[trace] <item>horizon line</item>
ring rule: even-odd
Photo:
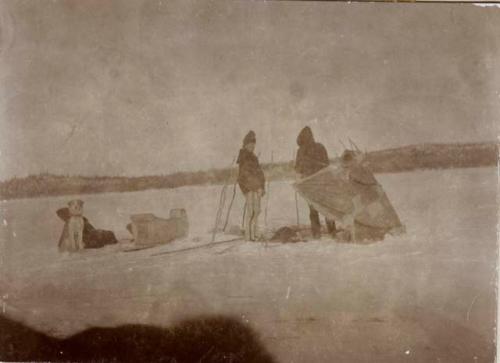
[[[142,178],[165,176],[169,176],[177,174],[194,173],[203,173],[213,171],[222,171],[235,168],[234,163],[229,167],[217,167],[209,169],[185,170],[154,174],[148,174],[127,176],[121,175],[103,175],[65,174],[51,173],[53,172],[45,171],[19,176],[15,175],[6,179],[0,179],[0,184],[8,182],[14,179],[25,179],[38,176],[48,176],[64,178],[121,178],[125,179]],[[367,153],[394,150],[411,147],[438,145],[461,145],[461,146],[482,144],[489,145],[499,145],[499,141],[490,140],[488,141],[454,142],[434,142],[424,143],[408,144],[389,148],[366,151]],[[264,166],[283,164],[295,161],[291,158],[290,160],[270,162],[266,162],[260,163]],[[335,156],[330,158],[331,160],[339,157]]]

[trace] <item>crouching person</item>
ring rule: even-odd
[[[256,142],[256,137],[254,132],[250,131],[245,137],[243,141],[243,148],[240,150],[237,162],[239,166],[238,183],[243,194],[244,194],[246,201],[244,215],[244,225],[245,239],[249,241],[255,241],[258,237],[258,217],[260,213],[260,209],[261,199],[265,192],[265,177],[257,157],[254,153]]]

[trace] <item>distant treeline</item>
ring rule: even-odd
[[[21,178],[13,178],[6,181],[0,182],[0,199],[30,198],[35,197],[94,193],[135,191],[151,189],[174,188],[184,186],[218,184],[235,181],[237,173],[237,168],[227,168],[193,172],[179,172],[174,174],[138,177],[78,176],[64,176],[45,173]],[[368,152],[365,161],[366,165],[375,173],[383,173],[400,172],[421,169],[435,169],[492,166],[497,165],[498,159],[498,145],[494,143],[469,143],[467,144],[430,144],[414,145],[390,149]],[[287,162],[262,164],[268,180],[282,180],[294,177],[293,161]]]
[[[498,165],[498,144],[492,142],[490,143],[421,144],[370,152],[368,153],[366,162],[370,169],[376,173],[384,173],[409,171],[419,169],[435,169],[458,168],[493,166]]]

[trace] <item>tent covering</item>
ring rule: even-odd
[[[376,180],[372,172],[367,169],[354,159],[348,161],[340,159],[338,163],[329,166],[308,177],[301,179],[294,183],[294,187],[297,191],[309,204],[313,206],[322,214],[337,221],[342,225],[347,226],[351,229],[351,238],[357,241],[368,240],[378,240],[383,239],[386,233],[397,233],[402,232],[404,228],[397,214],[380,184]]]

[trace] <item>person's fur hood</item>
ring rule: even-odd
[[[309,126],[307,126],[302,129],[297,138],[297,144],[300,146],[311,144],[315,142],[314,137],[312,131]]]

